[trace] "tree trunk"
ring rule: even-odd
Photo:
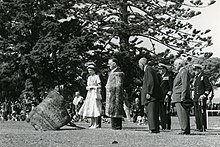
[[[127,6],[128,8],[127,0],[121,0],[120,6],[120,10],[121,16],[120,15],[121,23],[121,29],[119,33],[119,38],[120,50],[121,52],[128,51],[129,51],[129,34],[128,19],[128,13]]]

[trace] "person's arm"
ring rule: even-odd
[[[183,70],[181,74],[181,81],[182,85],[181,96],[181,101],[184,101],[186,99],[187,93],[188,91],[189,93],[190,83],[190,79],[189,74],[187,70]]]
[[[150,97],[153,93],[154,83],[154,79],[151,71],[149,71],[151,70],[146,68],[145,74],[144,77],[144,82],[146,89],[146,99],[150,99]]]
[[[169,86],[169,90],[167,94],[170,96],[172,95],[173,82],[173,78],[172,75],[169,75],[169,78],[168,82]]]
[[[212,89],[212,86],[207,76],[202,76],[204,77],[203,81],[204,81],[205,92],[206,98],[208,96]]]

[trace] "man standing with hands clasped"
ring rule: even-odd
[[[147,111],[147,116],[148,120],[149,128],[151,131],[151,133],[159,133],[159,106],[160,100],[161,100],[163,95],[162,92],[159,81],[157,72],[150,66],[146,63],[148,62],[146,58],[145,59],[144,57],[139,60],[139,66],[144,72],[143,84],[142,88],[141,97],[141,104],[144,105],[144,106]]]
[[[208,78],[204,73],[202,69],[203,68],[202,65],[198,64],[194,64],[193,67],[193,71],[195,72],[194,85],[193,83],[194,89],[194,100],[195,112],[196,126],[196,130],[202,132],[202,131],[206,131],[207,127],[206,117],[206,110],[207,104],[206,104],[208,97],[209,94],[212,89],[211,83],[210,82]]]

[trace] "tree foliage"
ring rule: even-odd
[[[136,54],[138,52],[142,53],[144,48],[137,46],[147,39],[152,46],[150,48],[145,47],[145,51],[155,52],[155,43],[160,43],[175,51],[194,52],[197,50],[201,50],[206,47],[212,45],[211,37],[206,35],[210,30],[208,29],[204,31],[193,28],[193,25],[188,22],[188,20],[195,16],[199,15],[202,12],[197,12],[189,7],[190,4],[184,3],[183,0],[137,0],[121,0],[117,1],[109,0],[110,1],[102,0],[98,1],[92,0],[78,0],[76,5],[72,10],[79,13],[74,14],[87,22],[92,30],[96,32],[99,37],[98,42],[104,46],[110,45],[112,49],[118,49],[121,51],[125,51]],[[191,1],[191,6],[198,7],[204,5],[201,0]],[[114,39],[119,40],[119,44],[117,44],[113,41]],[[210,1],[209,5],[213,3],[213,1]],[[142,36],[144,39],[137,38]]]
[[[91,57],[88,51],[92,49],[97,50],[97,48],[94,44],[95,36],[84,28],[83,22],[78,19],[74,18],[70,20],[61,20],[67,18],[71,5],[66,1],[61,2],[56,0],[44,1],[31,0],[27,1],[23,0],[17,0],[15,1],[5,1],[1,2],[1,12],[0,16],[1,32],[0,38],[1,42],[0,47],[2,64],[3,68],[2,69],[1,79],[2,87],[9,86],[13,92],[13,87],[9,85],[15,80],[15,87],[19,88],[21,83],[23,90],[24,88],[27,93],[30,89],[38,98],[41,91],[47,90],[56,84],[65,84],[74,87],[83,88],[84,84],[82,81],[81,74],[83,67],[83,63]],[[16,80],[29,81],[33,86],[32,90],[24,82],[22,83]],[[14,78],[16,74],[19,78],[18,79]],[[21,89],[19,89],[20,93]]]
[[[202,12],[197,12],[190,8],[195,7],[200,7],[207,6],[214,3],[214,1],[209,1],[211,3],[203,4],[201,0],[194,1],[190,1],[190,3],[186,3],[182,0],[137,0],[117,0],[119,1],[111,0],[102,0],[98,1],[92,0],[78,0],[73,10],[75,12],[75,16],[85,21],[89,29],[97,34],[97,43],[103,46],[109,53],[116,52],[116,56],[120,59],[123,70],[126,72],[126,86],[129,90],[130,83],[136,83],[138,73],[137,72],[137,61],[141,56],[145,56],[153,63],[163,62],[171,65],[174,59],[182,54],[196,55],[197,51],[202,51],[202,49],[211,45],[212,46],[211,37],[207,35],[210,31],[209,29],[204,31],[196,29],[190,24],[188,20],[195,16],[199,15]],[[157,53],[156,51],[159,46],[158,43],[164,47],[163,52]],[[176,57],[170,53],[172,50],[178,53]],[[143,42],[147,42],[148,45],[143,45]]]
[[[84,63],[91,60],[95,62],[100,70],[100,74],[103,79],[103,87],[107,76],[107,68],[106,64],[109,57],[113,55],[119,59],[121,68],[126,74],[125,86],[128,92],[132,90],[136,84],[140,84],[140,73],[137,66],[137,61],[140,57],[145,56],[153,63],[162,62],[168,64],[172,64],[173,59],[184,53],[195,55],[196,50],[201,50],[206,47],[212,45],[211,37],[207,35],[210,30],[201,31],[194,28],[187,20],[201,13],[190,9],[189,5],[196,7],[200,7],[204,5],[201,0],[191,1],[187,4],[182,0],[120,0],[116,1],[110,0],[75,0],[49,0],[45,1],[35,0],[2,0],[0,3],[0,47],[1,73],[0,77],[2,94],[0,98],[7,97],[7,98],[20,97],[21,91],[31,93],[39,99],[41,93],[47,90],[57,84],[65,84],[68,90],[65,92],[72,94],[77,88],[84,92],[86,77],[84,70]],[[158,44],[162,44],[165,49],[159,53],[156,52]],[[171,54],[171,50],[178,51],[177,56]],[[212,0],[209,4],[215,3]],[[146,42],[147,46],[142,44]]]
[[[220,58],[214,57],[212,58],[196,58],[191,62],[196,63],[202,65],[203,65],[204,69],[204,71],[207,75],[209,78],[211,82],[212,80],[213,85],[215,85],[215,83],[219,81],[220,75]]]

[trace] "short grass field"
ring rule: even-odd
[[[64,126],[60,130],[54,131],[36,131],[30,124],[26,122],[12,121],[0,121],[0,147],[167,147],[197,147],[220,147],[220,116],[213,116],[209,117],[209,129],[205,132],[195,132],[195,118],[191,115],[191,135],[178,135],[180,128],[178,122],[178,118],[174,116],[172,119],[172,128],[170,131],[166,130],[161,132],[157,134],[151,134],[149,130],[147,125],[139,125],[135,123],[126,121],[126,119],[123,123],[123,130],[111,130],[110,124],[102,123],[102,128],[96,129],[89,129],[89,123],[83,122],[76,122],[77,127]]]

